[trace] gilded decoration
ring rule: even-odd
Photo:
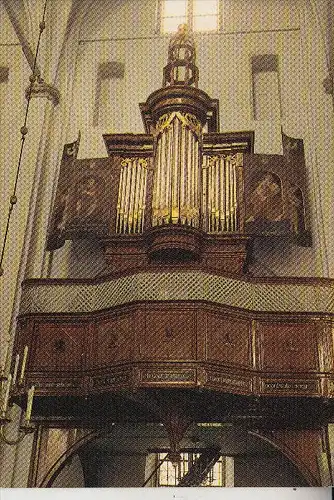
[[[196,116],[189,113],[183,113],[176,111],[168,114],[162,115],[159,119],[155,127],[155,131],[158,136],[167,129],[170,129],[172,121],[173,121],[175,117],[179,119],[183,127],[186,127],[196,134],[197,138],[201,137],[202,131],[202,126],[200,121],[196,117]]]
[[[148,168],[148,159],[146,158],[132,157],[134,158],[125,158],[121,161],[121,165],[122,167],[126,167],[133,164],[134,161],[138,161],[137,162],[140,166],[144,168]]]
[[[243,166],[243,154],[241,153],[237,153],[235,154],[223,154],[211,156],[212,155],[207,155],[205,156],[206,160],[203,164],[203,168],[208,168],[214,166],[216,162],[222,160],[230,162],[232,165],[239,166]]]

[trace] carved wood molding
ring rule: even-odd
[[[265,313],[254,313],[201,302],[162,302],[126,305],[90,315],[38,315],[20,319],[14,353],[20,353],[26,344],[29,348],[29,357],[26,372],[26,384],[35,384],[37,396],[97,394],[135,388],[164,388],[168,387],[213,390],[242,395],[260,395],[268,397],[313,397],[330,399],[334,397],[334,367],[323,360],[329,358],[333,348],[333,340],[327,317],[322,319],[318,316]],[[20,398],[20,389],[15,396]]]

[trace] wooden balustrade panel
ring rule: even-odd
[[[31,371],[51,372],[55,371],[59,372],[68,371],[80,371],[84,369],[87,332],[84,326],[79,324],[59,323],[42,323],[38,322],[35,326],[34,331],[34,345],[32,349],[30,364]]]
[[[268,372],[312,372],[320,370],[319,363],[317,337],[317,325],[314,323],[283,323],[268,322],[260,323],[258,327],[258,332],[260,336],[261,352],[261,370]]]
[[[134,341],[134,321],[133,312],[113,316],[105,319],[96,321],[92,329],[92,345],[91,354],[88,360],[88,367],[95,368],[115,365],[119,362],[132,360],[134,357],[135,342]]]
[[[145,330],[140,339],[140,355],[141,359],[153,361],[168,360],[183,361],[196,360],[196,313],[193,309],[169,307],[168,308],[159,306],[160,308],[146,311]]]
[[[307,316],[297,318],[293,322],[290,314],[256,313],[249,311],[238,311],[205,303],[150,302],[113,308],[109,311],[88,315],[76,314],[60,316],[50,315],[49,319],[36,316],[20,319],[14,352],[22,354],[25,345],[30,346],[26,374],[29,383],[35,384],[40,395],[67,394],[75,389],[78,394],[89,392],[116,390],[134,387],[200,386],[209,391],[213,389],[226,393],[248,395],[253,393],[267,396],[306,397],[315,396],[334,397],[334,377],[333,368],[328,359],[332,351],[331,329],[327,319],[321,320]]]
[[[207,312],[205,329],[206,331],[206,360],[221,363],[227,366],[245,368],[251,368],[251,329],[249,320],[245,320],[227,317],[218,312]]]

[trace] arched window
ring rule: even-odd
[[[196,464],[200,459],[201,451],[185,451],[180,453],[180,460],[176,467],[168,458],[168,453],[164,452],[150,454],[147,460],[151,463],[151,467],[155,472],[150,479],[148,486],[163,487],[174,486],[178,486],[180,482],[189,475],[192,468],[199,470]],[[234,486],[234,462],[233,457],[220,456],[213,465],[207,467],[207,475],[203,474],[203,479],[199,486],[215,487]]]

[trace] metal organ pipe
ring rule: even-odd
[[[159,182],[156,182],[153,187],[153,199],[155,200],[159,200],[160,198],[160,194],[158,191],[160,188],[161,184],[159,176],[161,176],[161,172],[160,168],[161,162],[161,145],[159,142],[157,145],[156,157],[157,159],[157,174]],[[158,204],[157,206],[153,206],[153,213],[156,214],[160,207]],[[153,217],[157,218],[157,214]]]
[[[174,140],[173,126],[171,126],[168,136],[168,152],[169,150],[168,163],[167,171],[168,177],[168,192],[169,190],[168,197],[168,222],[172,224],[172,218],[173,196],[173,173],[174,153],[174,149],[173,138]]]
[[[134,189],[135,193],[133,207],[133,225],[132,232],[137,232],[137,226],[139,214],[139,205],[140,187],[141,173],[141,169],[136,159],[135,164],[135,178]]]
[[[189,224],[188,214],[191,203],[190,195],[191,193],[191,177],[188,166],[191,160],[191,146],[190,141],[191,143],[191,138],[190,133],[188,129],[186,129],[186,163],[187,167],[186,176],[186,186],[187,184],[186,193],[186,201],[185,214],[186,224]]]
[[[233,229],[231,230],[236,231],[237,231],[237,212],[238,208],[237,197],[237,167],[236,165],[233,169]]]
[[[116,232],[119,233],[121,232],[121,225],[120,227],[121,221],[121,213],[122,205],[123,193],[124,175],[123,168],[121,168],[120,175],[119,186],[118,195],[117,208],[116,227]]]
[[[193,187],[193,163],[194,159],[193,154],[194,156],[193,139],[193,133],[192,135],[190,131],[188,131],[189,137],[189,150],[190,154],[189,171],[189,176],[190,180],[189,187],[189,205],[188,209],[190,213],[191,206],[192,207],[194,206]],[[191,217],[189,212],[188,215],[188,225],[192,225]]]
[[[124,218],[123,222],[124,226],[124,232],[128,232],[128,225],[129,205],[130,185],[130,168],[126,168],[125,171],[125,187],[124,208]]]
[[[133,228],[133,215],[134,211],[133,209],[134,205],[135,193],[135,189],[136,167],[136,162],[135,160],[132,164],[132,168],[128,168],[129,183],[128,200],[129,200],[128,207],[128,216],[127,220],[128,226],[128,232],[131,233]]]
[[[215,178],[214,191],[215,195],[214,200],[214,206],[215,210],[214,215],[214,227],[215,231],[219,231],[220,213],[220,187],[219,166],[219,160],[215,158],[214,165],[214,173],[215,171],[214,180]]]
[[[208,231],[207,224],[207,195],[206,197],[207,189],[207,165],[206,158],[204,155],[203,160],[202,178],[202,182],[201,189],[202,187],[201,198],[202,202],[201,207],[201,220],[202,228],[204,231]]]
[[[223,181],[224,175],[223,177],[224,169],[224,162],[222,158],[220,158],[216,161],[218,162],[219,172],[219,190],[221,194],[219,202],[219,225],[218,230],[222,231],[224,230],[226,217],[225,216],[225,200],[224,185]]]
[[[187,173],[186,154],[186,144],[185,140],[186,136],[185,132],[186,132],[184,125],[182,123],[181,128],[180,153],[180,183],[179,206],[179,215],[181,224],[186,224],[185,207],[185,195],[186,177]]]
[[[182,125],[180,121],[178,124],[178,176],[179,180],[177,190],[177,194],[178,216],[178,223],[181,223],[181,191],[182,181],[184,176],[183,167],[182,146]]]
[[[195,209],[191,211],[190,217],[189,215],[191,222],[191,226],[196,226],[196,211],[198,208],[197,200],[196,179],[195,167],[196,157],[196,141],[193,133],[192,136],[192,166],[191,164],[192,170],[192,180],[191,193],[192,207]]]
[[[161,140],[159,144],[160,148],[159,166],[160,174],[160,190],[158,196],[158,201],[159,211],[161,214],[164,206],[165,206],[164,197],[166,192],[167,186],[167,180],[166,175],[167,177],[166,166],[166,135],[164,132],[161,137]],[[160,223],[164,223],[163,222],[162,218]]]
[[[203,188],[202,195],[202,204],[204,229],[210,232],[230,232],[239,230],[238,209],[239,211],[238,198],[241,189],[242,177],[240,173],[240,161],[243,155],[227,155],[221,154],[216,156],[203,156],[202,175]]]
[[[152,224],[157,225],[168,223],[176,224],[180,223],[195,226],[199,225],[199,215],[201,199],[199,191],[200,186],[199,177],[199,144],[197,136],[202,127],[195,116],[179,112],[173,112],[168,115],[164,115],[159,120],[156,127],[157,137],[157,144],[155,158],[155,171],[153,195],[153,205]]]
[[[146,201],[147,181],[147,169],[143,166],[142,179],[141,199],[140,206],[140,217],[138,226],[141,233],[142,231],[143,233],[144,225],[144,216],[146,205]]]
[[[180,180],[178,173],[179,152],[178,135],[178,120],[174,119],[172,123],[172,134],[173,132],[172,141],[172,148],[171,148],[173,155],[172,159],[173,171],[171,186],[172,186],[171,193],[171,220],[173,223],[177,223],[179,218],[178,209],[178,188]]]
[[[210,166],[209,172],[210,176],[209,190],[210,204],[210,231],[214,231],[214,221],[215,215],[214,198],[215,200],[214,192],[214,188],[215,184],[214,179],[214,161]]]
[[[229,165],[227,160],[225,158],[225,181],[226,201],[226,231],[230,230],[229,226],[230,216],[230,191],[229,172]]]
[[[142,158],[125,158],[121,163],[121,167],[119,188],[117,208],[116,227],[116,232],[126,234],[138,233],[143,232],[146,197],[147,173],[147,160]]]
[[[234,200],[233,195],[234,191],[233,180],[233,167],[231,163],[230,159],[228,160],[229,172],[229,181],[230,201],[230,218],[229,223],[230,231],[233,231],[234,207]]]

